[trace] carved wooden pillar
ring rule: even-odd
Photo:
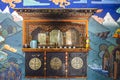
[[[67,33],[63,32],[63,44],[66,45],[66,34]]]
[[[46,44],[49,45],[50,45],[50,33],[48,32],[46,32]]]

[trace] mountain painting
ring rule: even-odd
[[[92,0],[92,3],[97,4],[120,4],[120,0]]]
[[[73,8],[71,9],[78,8],[93,8],[102,9],[102,12],[98,13],[96,13],[88,18],[88,32],[90,44],[90,50],[87,55],[87,77],[79,78],[70,78],[72,77],[65,78],[67,77],[59,78],[32,78],[31,77],[27,78],[25,76],[25,54],[22,50],[23,46],[22,44],[22,40],[23,30],[22,31],[24,18],[11,7],[10,3],[5,3],[4,1],[6,0],[1,0],[0,3],[0,80],[116,80],[120,80],[120,76],[117,76],[116,79],[114,78],[115,66],[113,65],[117,65],[118,69],[117,75],[120,75],[120,68],[119,70],[120,62],[120,13],[119,11],[120,7],[120,0],[71,0],[62,0],[69,3],[69,5],[64,5],[65,3],[62,4],[62,8],[59,4],[62,1],[58,0],[55,1],[59,1],[55,4],[54,0],[23,0],[22,2],[18,3],[13,3],[17,6],[13,6],[16,8],[24,8],[22,9],[28,8],[32,9],[41,8],[53,8],[51,9],[57,8],[64,9]],[[16,1],[18,0],[13,0]],[[44,34],[45,35],[48,33]]]
[[[51,4],[49,2],[51,1],[47,1],[35,0],[23,0],[23,5],[26,6],[47,6]]]

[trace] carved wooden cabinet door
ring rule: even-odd
[[[54,53],[50,52],[48,53],[47,54],[47,68],[46,66],[47,70],[47,76],[65,76],[65,53],[59,53],[61,52],[56,53],[52,52]]]
[[[87,54],[85,53],[69,53],[69,59],[68,57],[69,62],[67,63],[69,63],[68,70],[68,76],[77,76],[86,77],[87,75]]]
[[[26,53],[25,58],[25,75],[28,76],[43,76],[44,74],[44,63],[43,65],[44,61],[43,58],[43,53],[35,52],[28,52],[30,53]]]

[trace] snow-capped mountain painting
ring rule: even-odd
[[[11,13],[13,14],[10,15],[12,15],[15,22],[22,21],[23,20],[22,16],[21,16],[15,11]]]
[[[89,19],[89,26],[88,30],[101,38],[106,39],[108,36],[110,32],[110,30],[102,25],[100,22],[92,17]]]
[[[8,6],[6,6],[6,8],[1,12],[4,13],[9,13],[10,15],[10,10]]]
[[[109,12],[107,12],[104,18],[104,20],[103,25],[108,28],[111,29],[119,27],[118,23],[114,20]]]
[[[14,10],[11,14],[10,11],[10,10],[8,6],[5,6],[7,7],[3,10],[4,11],[0,10],[0,21],[1,23],[4,19],[9,18],[12,20],[16,21],[14,22],[18,22],[22,21],[24,19],[15,11]],[[21,23],[22,23],[23,22],[21,22]]]
[[[116,45],[116,39],[112,37],[116,29],[120,27],[119,24],[119,18],[116,22],[108,11],[105,16],[103,17],[105,18],[103,18],[96,16],[92,16],[89,20],[89,29],[88,30],[93,33],[97,35],[95,36],[101,37],[99,38],[105,39],[109,42],[110,42],[115,45]]]
[[[2,11],[1,11],[0,15],[0,19],[1,31],[0,31],[2,35],[2,36],[7,37],[9,35],[16,33],[16,32],[21,30],[21,28],[22,30],[21,25],[18,25],[21,23],[22,25],[22,21],[23,19],[20,15],[16,14],[18,13],[14,11],[11,15],[10,10],[8,6]],[[19,24],[16,23],[19,22]]]
[[[94,33],[95,34],[104,32],[108,32],[109,30],[109,29],[105,27],[94,19],[94,18],[91,17],[89,20],[89,30],[88,28],[89,31]]]

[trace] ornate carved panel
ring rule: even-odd
[[[25,75],[28,76],[32,76],[37,77],[45,75],[44,74],[44,54],[42,53],[37,52],[31,53],[32,52],[28,53],[29,55],[26,54],[25,57],[25,62],[26,60],[25,65],[25,73],[26,71]]]
[[[46,46],[51,44],[54,45],[56,44],[58,48],[60,46],[69,45],[79,47],[86,47],[86,40],[88,35],[87,30],[87,20],[77,20],[61,21],[53,21],[55,20],[49,21],[50,20],[42,21],[41,20],[39,21],[40,20],[34,21],[27,21],[29,20],[25,21],[24,26],[25,26],[24,28],[26,35],[23,34],[24,39],[23,42],[26,42],[22,44],[29,44],[31,40],[37,40],[39,39],[38,34],[44,34],[46,37],[46,39],[43,39],[47,41],[43,41]],[[56,36],[55,37],[51,37],[54,35],[53,32],[55,29],[57,32],[61,32],[59,33],[55,33]],[[71,44],[69,44],[69,41],[71,41]],[[71,37],[70,35],[71,33]]]
[[[69,53],[68,60],[69,60],[68,64],[69,62],[68,71],[68,76],[78,76],[85,77],[87,74],[87,70],[86,72],[87,68],[86,70],[87,66],[87,62],[86,64],[87,60],[86,62],[87,58],[87,54],[81,53]]]
[[[65,53],[56,53],[52,52],[54,53],[47,53],[47,68],[46,66],[47,70],[47,76],[57,76],[58,77],[59,76],[64,77],[66,75],[65,70]]]

